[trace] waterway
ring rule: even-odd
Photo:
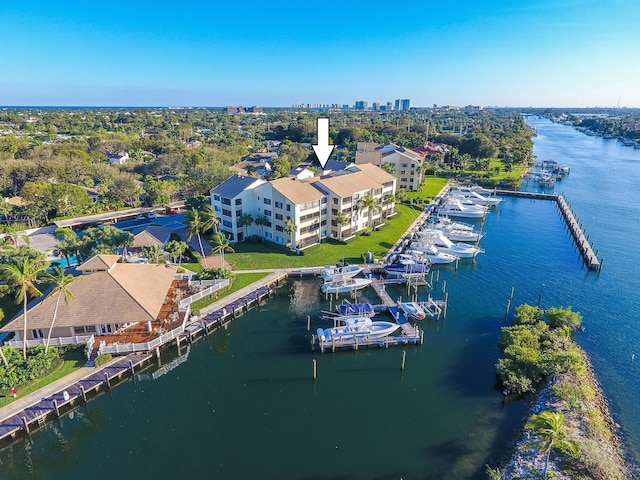
[[[534,152],[540,160],[553,158],[571,166],[571,173],[555,189],[564,192],[606,263],[600,275],[585,270],[553,202],[508,198],[486,218],[483,253],[474,264],[464,260],[458,267],[440,267],[440,281],[432,293],[439,298],[445,280],[450,297],[447,320],[423,322],[425,345],[328,353],[311,352],[305,318],[311,314],[311,331],[326,324],[319,313],[332,307],[321,296],[317,279],[290,280],[272,300],[192,345],[169,370],[178,352],[163,352],[163,370],[152,368],[39,431],[0,452],[0,478],[49,479],[135,477],[140,478],[383,479],[482,479],[486,463],[493,465],[509,453],[527,408],[527,399],[503,398],[494,388],[499,336],[511,287],[515,288],[513,305],[570,306],[583,313],[586,330],[577,339],[588,352],[629,445],[637,452],[640,444],[640,411],[635,402],[640,364],[629,361],[640,336],[635,327],[640,277],[633,272],[634,253],[628,242],[640,231],[638,208],[640,196],[634,183],[640,163],[640,152],[543,120],[530,120],[538,129]],[[388,288],[391,296],[406,296],[406,288]],[[374,293],[365,289],[359,299],[375,300]],[[317,360],[318,379],[312,380],[312,358]],[[407,354],[405,370],[400,370],[403,349]]]

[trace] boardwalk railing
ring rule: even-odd
[[[215,280],[216,283],[205,289],[195,294],[184,299],[179,302],[179,310],[184,311],[188,305],[221,289],[230,285],[230,279],[224,279],[222,280]]]
[[[79,335],[81,336],[65,337],[51,337],[49,345],[52,346],[74,345],[88,343],[94,338],[93,335]],[[29,348],[39,345],[46,345],[46,338],[41,339],[27,340],[26,343]],[[23,340],[13,340],[11,341],[5,342],[5,344],[18,349],[23,347]]]
[[[100,354],[104,354],[108,353],[115,354],[119,354],[141,352],[145,352],[150,351],[165,344],[173,340],[183,333],[185,329],[185,324],[183,323],[182,325],[165,333],[149,342],[133,344],[134,343],[106,345],[104,342],[101,342],[98,352]]]

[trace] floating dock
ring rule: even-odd
[[[112,384],[119,382],[128,374],[135,375],[136,368],[140,371],[144,363],[152,358],[151,354],[140,355],[132,354],[118,360],[52,395],[42,399],[38,402],[5,419],[0,422],[0,447],[10,443],[24,433],[29,434],[33,429],[43,426],[48,420],[58,417],[75,406],[79,402],[86,403],[89,395],[98,393],[101,388],[111,388]]]
[[[496,190],[497,194],[526,198],[555,201],[566,223],[568,229],[572,236],[585,264],[589,270],[600,272],[602,268],[604,261],[598,259],[597,252],[594,252],[593,245],[589,243],[589,237],[585,235],[582,225],[578,221],[569,205],[563,195],[532,192],[526,192],[506,190]]]

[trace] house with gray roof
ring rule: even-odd
[[[244,213],[254,213],[258,208],[260,197],[256,192],[260,186],[267,184],[265,180],[239,174],[235,174],[211,190],[211,202],[220,222],[220,230],[226,233],[230,240],[235,241],[241,241],[244,239],[245,231],[237,222]],[[248,236],[253,233],[247,233]]]

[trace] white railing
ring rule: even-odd
[[[133,353],[143,351],[150,351],[174,339],[184,332],[185,325],[184,322],[181,326],[167,332],[149,342],[134,344],[134,343],[106,345],[102,342],[99,350],[99,354],[104,354],[109,353],[114,354]]]
[[[183,311],[192,303],[225,287],[230,285],[230,279],[224,279],[222,280],[215,280],[215,284],[195,294],[184,299],[179,302],[179,311]]]
[[[75,345],[88,343],[93,337],[93,335],[79,335],[81,336],[65,337],[51,337],[49,345],[52,346]],[[28,348],[40,345],[46,345],[46,338],[41,339],[27,340],[26,343]],[[23,347],[23,340],[13,340],[11,341],[5,342],[5,344],[18,349]]]
[[[95,339],[93,335],[91,335],[91,336],[87,342],[86,343],[86,350],[87,360],[89,360],[91,355]]]

